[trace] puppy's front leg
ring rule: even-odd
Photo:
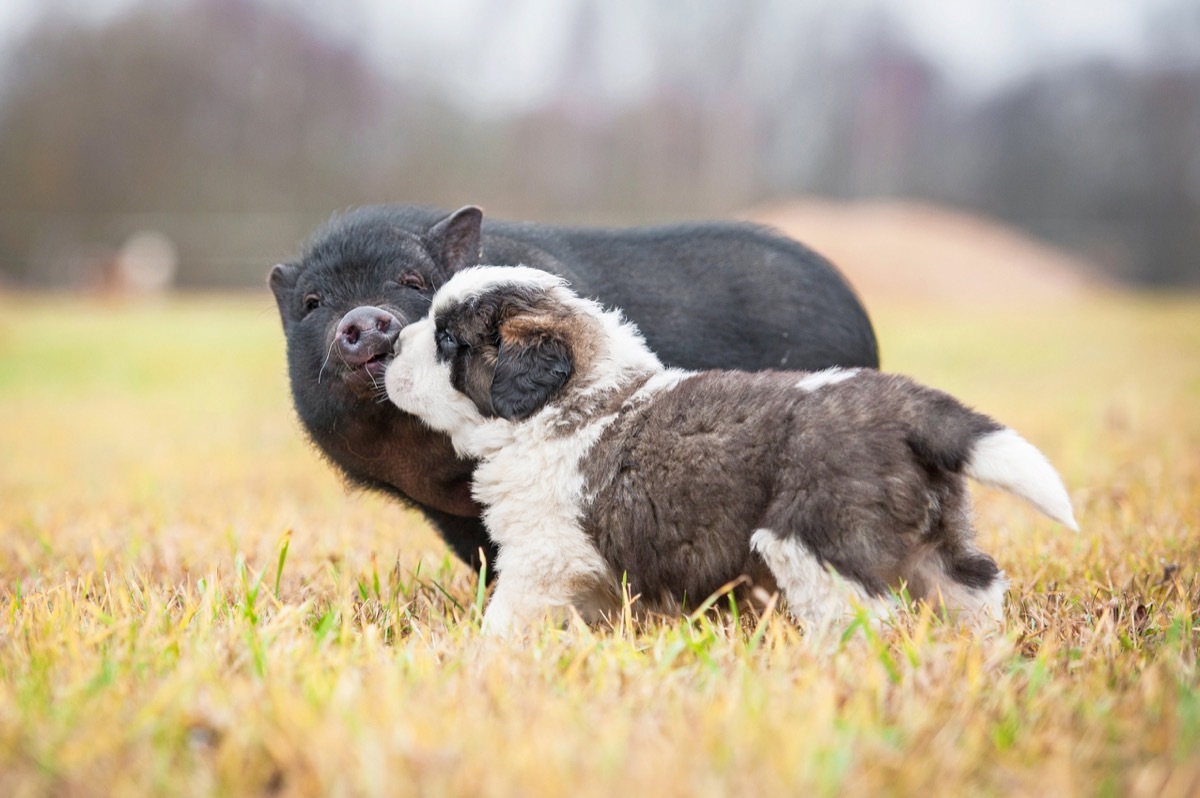
[[[558,608],[570,603],[552,591],[548,592],[524,574],[509,574],[498,578],[496,589],[484,614],[482,630],[485,635],[503,638],[512,637]]]
[[[500,638],[507,638],[512,634],[516,612],[516,608],[519,588],[513,586],[515,580],[506,578],[499,578],[493,595],[484,613],[482,624],[483,635]]]
[[[607,563],[595,546],[573,522],[558,523],[538,519],[533,523],[506,523],[484,516],[499,550],[496,560],[497,584],[483,619],[483,631],[490,636],[507,637],[551,614],[557,620],[567,620],[573,608],[587,621],[594,621],[611,603],[612,590],[603,589],[612,580]]]
[[[504,638],[514,636],[535,623],[549,617],[561,622],[569,618],[572,606],[589,621],[596,615],[589,606],[578,606],[581,601],[586,605],[598,603],[587,598],[599,593],[595,576],[575,573],[569,574],[557,573],[552,575],[542,571],[522,569],[516,572],[510,569],[501,573],[491,600],[484,614],[482,629],[485,635]]]

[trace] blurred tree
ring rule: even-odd
[[[382,192],[380,173],[349,154],[356,146],[389,150],[379,132],[384,85],[350,50],[330,45],[288,14],[245,0],[220,0],[176,6],[144,6],[99,31],[75,24],[45,25],[23,46],[0,119],[4,156],[0,164],[0,246],[10,254],[3,264],[23,280],[62,278],[60,262],[87,241],[119,242],[141,226],[159,228],[181,245],[183,282],[202,282],[233,275],[199,274],[198,268],[243,267],[246,253],[291,248],[307,227],[288,218],[300,212],[325,216],[331,207]]]
[[[546,73],[515,103],[473,107],[494,68],[531,46],[512,22],[529,16],[529,3],[495,0],[481,17],[461,21],[461,42],[445,53],[410,38],[403,75],[385,79],[336,24],[344,11],[334,2],[290,6],[261,0],[183,0],[133,5],[127,13],[95,26],[49,16],[12,59],[0,98],[0,279],[47,284],[85,281],[139,230],[160,231],[177,246],[182,284],[259,285],[272,261],[288,256],[313,227],[337,209],[368,202],[483,203],[490,215],[623,222],[730,213],[777,194],[825,194],[837,197],[916,196],[984,211],[1087,253],[1113,273],[1146,283],[1200,283],[1200,62],[1193,45],[1200,37],[1200,5],[1182,0],[1151,7],[1152,56],[1132,64],[1100,59],[1046,62],[997,96],[964,93],[904,33],[887,3],[790,3],[777,0],[636,5],[580,0],[556,8],[558,43],[542,44]]]

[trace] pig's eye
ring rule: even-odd
[[[418,291],[423,291],[426,287],[426,282],[424,278],[420,273],[413,271],[409,271],[402,274],[399,278],[398,282],[403,286],[411,288]]]
[[[319,294],[313,293],[308,293],[303,300],[303,306],[306,314],[311,312],[320,306],[321,298]]]

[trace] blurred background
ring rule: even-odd
[[[599,0],[442,0],[424,3],[313,0],[6,0],[0,4],[0,288],[64,287],[111,291],[262,286],[271,264],[294,255],[309,233],[336,211],[364,203],[482,204],[488,216],[627,225],[705,217],[753,218],[774,224],[834,258],[866,295],[944,290],[987,298],[1006,291],[1062,293],[1114,282],[1156,287],[1200,286],[1200,4],[1194,0],[973,0],[770,0],[616,3]]]

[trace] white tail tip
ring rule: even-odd
[[[984,484],[1006,490],[1024,498],[1049,517],[1078,532],[1078,527],[1067,492],[1057,472],[1041,452],[1011,429],[1005,428],[979,438],[972,447],[966,470],[968,475]]]

